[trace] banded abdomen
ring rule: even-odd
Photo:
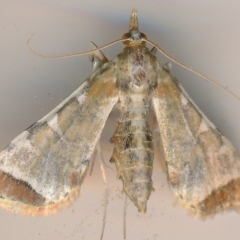
[[[118,177],[123,181],[123,189],[138,208],[140,212],[146,212],[146,204],[152,190],[152,181],[151,179],[153,163],[153,151],[152,136],[149,125],[147,120],[149,112],[149,107],[145,100],[146,97],[136,94],[126,98],[121,110],[122,111],[120,119],[119,118],[117,128],[112,138],[112,142],[115,144],[111,161],[114,162],[117,168]]]

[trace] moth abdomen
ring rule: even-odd
[[[112,162],[115,162],[119,178],[123,181],[123,189],[138,208],[139,212],[146,212],[146,207],[147,201],[151,193],[152,189],[152,179],[151,179],[153,164],[153,151],[152,136],[147,119],[142,116],[146,116],[146,111],[147,111],[145,107],[138,107],[136,108],[128,109],[123,109],[121,117],[118,123],[118,126],[112,138],[112,142],[115,144],[114,149],[112,157]],[[131,115],[138,115],[138,117],[131,119]],[[128,113],[125,111],[130,111]]]

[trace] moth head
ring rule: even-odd
[[[124,47],[131,46],[136,46],[145,45],[145,41],[143,40],[147,39],[147,36],[143,33],[139,32],[138,27],[137,9],[133,9],[132,12],[130,19],[129,28],[129,32],[124,34],[122,37],[124,45],[126,46]]]

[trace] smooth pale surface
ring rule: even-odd
[[[137,8],[140,26],[140,30],[172,56],[226,86],[240,96],[239,66],[240,18],[239,13],[240,3],[233,1],[173,1],[121,1],[68,1],[64,4],[57,1],[24,1],[19,2],[10,0],[0,2],[1,41],[0,50],[0,148],[2,149],[16,136],[34,122],[40,119],[62,100],[75,90],[80,83],[91,73],[91,66],[87,56],[69,59],[47,60],[34,56],[28,49],[26,43],[30,35],[35,32],[31,45],[37,52],[48,55],[60,55],[88,50],[90,40],[94,41],[99,46],[121,37],[127,31],[132,8]],[[155,191],[149,198],[147,214],[140,214],[130,201],[127,211],[127,239],[236,239],[240,233],[239,225],[240,215],[234,212],[217,215],[214,219],[203,222],[188,216],[183,209],[172,207],[173,197],[167,185],[165,175],[161,174],[159,165],[156,160],[153,177]],[[72,207],[54,216],[32,218],[1,211],[1,239],[99,239],[102,225],[104,186],[97,160],[92,176],[86,178],[82,188],[81,196]],[[240,101],[234,98],[226,92],[185,70],[173,64],[173,73],[180,81],[188,93],[200,108],[240,152],[239,120],[240,116]],[[107,168],[108,183],[111,190],[104,239],[123,239],[123,211],[124,199],[121,193],[122,182],[116,179],[116,172]],[[108,163],[111,145],[107,143],[113,131],[107,124],[101,145],[108,156],[105,157],[106,164],[114,169],[114,165]],[[122,50],[122,44],[103,50],[111,60]],[[168,61],[159,54],[159,60]]]

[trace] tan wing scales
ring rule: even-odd
[[[108,116],[113,107],[117,101],[118,96],[116,91],[114,69],[112,62],[108,62],[88,79],[72,94],[63,102],[41,120],[37,122],[12,141],[0,154],[0,206],[8,210],[25,214],[34,215],[46,215],[54,213],[68,206],[79,196],[80,190],[80,186],[83,180],[88,166],[89,160],[94,150],[95,145],[99,138]]]
[[[159,76],[158,81],[158,85],[153,94],[153,104],[158,123],[160,137],[167,169],[169,183],[173,190],[178,202],[182,204],[188,211],[204,218],[226,208],[237,208],[240,204],[240,159],[238,154],[231,144],[216,128],[197,107],[179,84],[176,79],[172,77],[169,71],[160,65],[158,72]]]

